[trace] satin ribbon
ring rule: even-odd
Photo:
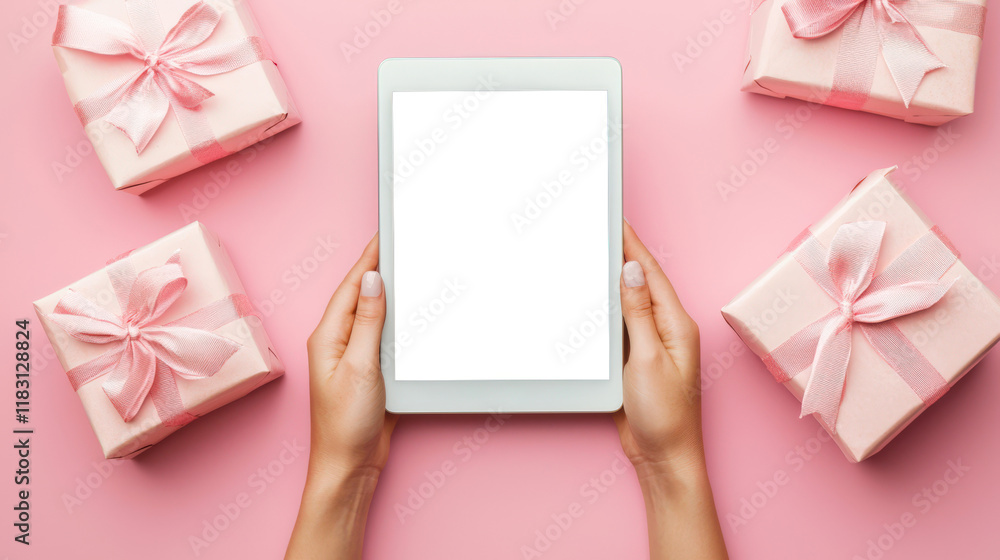
[[[801,372],[810,371],[802,402],[801,416],[818,413],[832,433],[836,433],[836,423],[843,394],[852,345],[852,330],[856,324],[874,350],[907,384],[924,403],[931,404],[948,389],[947,382],[891,320],[928,308],[941,300],[955,281],[941,281],[941,276],[958,260],[955,253],[936,228],[921,236],[876,277],[875,272],[885,228],[885,222],[865,221],[846,224],[839,227],[828,250],[807,231],[790,250],[799,264],[836,304],[836,308],[794,335],[764,358],[765,363],[777,381],[784,383]]]
[[[946,66],[931,50],[915,26],[933,27],[982,37],[986,7],[952,0],[790,0],[781,7],[794,38],[813,39],[825,36],[842,27],[843,31],[830,97],[823,103],[851,109],[861,109],[869,99],[880,52],[906,107],[908,108],[925,74]]]
[[[53,45],[105,55],[128,55],[142,62],[142,67],[103,86],[90,96],[77,102],[74,109],[84,125],[103,118],[121,130],[134,144],[138,154],[144,150],[166,116],[168,108],[172,109],[191,153],[204,164],[229,154],[217,141],[203,112],[202,103],[215,94],[184,75],[189,74],[206,76],[225,73],[270,58],[263,39],[253,36],[222,45],[203,46],[221,20],[222,12],[200,1],[191,6],[168,32],[164,32],[154,0],[127,0],[125,4],[130,24],[76,6],[60,5]]]
[[[110,345],[109,349],[98,357],[71,369],[67,373],[74,390],[105,375],[102,388],[123,420],[129,422],[135,417],[148,395],[165,425],[181,426],[195,418],[184,409],[174,375],[186,379],[203,379],[213,376],[242,345],[238,342],[210,332],[237,319],[256,314],[247,295],[234,294],[211,303],[177,320],[161,324],[156,321],[181,296],[187,285],[177,251],[164,264],[136,273],[129,259],[123,258],[106,267],[123,315],[115,315],[73,289],[60,300],[48,318],[76,339],[92,344]]]

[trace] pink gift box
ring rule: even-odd
[[[941,392],[953,385],[973,367],[1000,338],[1000,300],[957,258],[939,279],[942,285],[955,281],[940,300],[925,309],[889,321],[943,378]],[[879,451],[934,401],[927,401],[882,357],[858,327],[850,331],[850,352],[844,387],[834,431],[819,414],[813,414],[852,462],[861,461]],[[762,358],[779,383],[782,379],[774,360],[780,348],[810,325],[838,309],[838,303],[827,294],[796,257],[792,248],[721,310],[725,319],[752,351]],[[877,257],[876,278],[894,261],[931,232],[951,254],[954,249],[926,217],[888,178],[892,168],[876,171],[862,180],[838,206],[801,236],[820,243],[823,248],[829,248],[840,227],[846,224],[885,222],[885,231]],[[815,349],[807,355],[805,369],[785,372],[784,386],[801,402],[813,371],[809,362],[815,354]]]
[[[237,152],[302,121],[273,60],[266,59],[212,75],[199,75],[181,70],[176,73],[213,93],[197,109],[204,134],[215,137],[221,150],[196,155],[186,139],[175,110],[170,109],[141,153],[130,137],[104,117],[85,124],[85,131],[115,188],[138,194],[226,154]],[[108,85],[143,68],[147,64],[135,56],[98,54],[75,48],[54,45],[53,49],[71,101],[75,106]],[[260,38],[261,50],[271,56],[248,4],[243,0],[207,3],[222,15],[213,31],[194,51],[200,53],[255,37]],[[131,30],[130,15],[123,0],[78,0],[71,6],[118,20]],[[163,31],[170,30],[195,3],[191,0],[150,0]],[[142,114],[146,108],[140,103],[126,104],[108,114]],[[61,21],[65,10],[60,12]]]
[[[828,103],[833,83],[845,25],[821,38],[795,38],[781,9],[792,0],[765,0],[753,11],[742,90],[781,98],[792,97],[818,103]],[[977,68],[982,40],[967,23],[963,32],[926,24],[930,18],[915,18],[914,26],[930,50],[945,66],[925,74],[908,108],[904,103],[903,98],[881,54],[876,58],[870,96],[860,110],[892,117],[915,123],[936,126],[972,112]],[[987,0],[959,0],[975,9],[984,8]],[[905,4],[920,5],[934,4],[934,0],[910,0]]]
[[[182,412],[189,421],[244,396],[254,389],[282,375],[284,370],[257,315],[253,314],[242,285],[224,248],[216,237],[197,221],[137,250],[61,290],[34,302],[36,312],[62,366],[67,372],[109,353],[117,343],[90,343],[73,336],[51,316],[72,291],[84,297],[104,311],[120,318],[123,312],[111,275],[119,272],[124,264],[139,275],[162,266],[171,259],[178,259],[187,283],[180,295],[151,325],[166,325],[227,298],[240,301],[244,310],[236,320],[223,319],[211,332],[222,337],[236,349],[212,376],[198,379],[189,379],[173,375]],[[152,395],[144,399],[133,418],[126,422],[105,391],[105,383],[110,374],[104,374],[78,387],[77,392],[106,458],[133,457],[175,431],[184,423],[171,422],[162,418]],[[196,353],[208,355],[212,350],[197,348]]]

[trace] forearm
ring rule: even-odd
[[[702,453],[698,451],[693,458],[685,462],[682,467],[657,465],[637,465],[636,468],[646,507],[650,554],[651,560],[724,560],[728,558]]]
[[[286,560],[360,560],[367,516],[379,474],[374,468],[355,472],[329,472],[319,473],[311,470],[307,479],[299,512],[286,554]]]

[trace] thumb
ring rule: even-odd
[[[345,350],[343,360],[348,363],[360,367],[379,367],[380,341],[386,313],[386,305],[382,279],[377,271],[366,271],[362,277],[359,297],[348,344]]]
[[[629,338],[630,356],[644,356],[651,357],[662,351],[663,347],[654,321],[653,310],[649,289],[646,284],[644,271],[638,261],[629,261],[623,265],[621,280],[621,295],[623,315]]]

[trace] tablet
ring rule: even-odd
[[[387,312],[380,359],[386,386],[386,408],[393,412],[585,412],[618,410],[622,402],[622,323],[619,288],[622,260],[621,67],[614,58],[397,59],[384,60],[378,71],[380,269],[386,292]]]

